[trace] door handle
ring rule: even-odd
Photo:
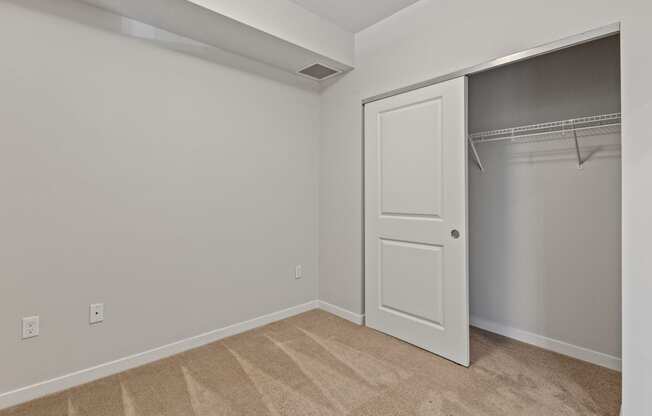
[[[451,232],[451,235],[453,239],[459,239],[460,237],[460,233],[457,229],[453,229]]]

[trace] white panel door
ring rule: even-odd
[[[469,366],[469,318],[467,249],[467,198],[466,81],[463,77],[371,103],[365,106],[365,297],[367,326],[396,337],[463,365]]]

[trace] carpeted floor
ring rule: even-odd
[[[472,330],[472,367],[467,369],[383,334],[353,324],[322,311],[316,310],[142,367],[21,406],[0,412],[0,416],[226,416],[236,415],[269,416],[355,415],[384,416],[414,415],[447,416],[492,415],[501,416],[617,415],[620,401],[620,377],[618,373],[546,351],[479,330]]]

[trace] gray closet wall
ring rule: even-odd
[[[517,329],[617,357],[621,354],[621,187],[620,134],[581,139],[582,155],[592,154],[582,169],[578,169],[574,146],[570,140],[529,144],[514,144],[507,142],[480,144],[478,149],[486,170],[482,174],[470,160],[470,292],[472,321],[482,320],[511,329]],[[469,129],[473,132],[615,112],[620,112],[620,95],[619,38],[614,36],[472,76],[469,81]]]

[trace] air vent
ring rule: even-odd
[[[316,80],[323,80],[336,74],[340,72],[340,71],[330,68],[320,64],[315,64],[310,66],[299,71],[299,74],[309,77]]]

